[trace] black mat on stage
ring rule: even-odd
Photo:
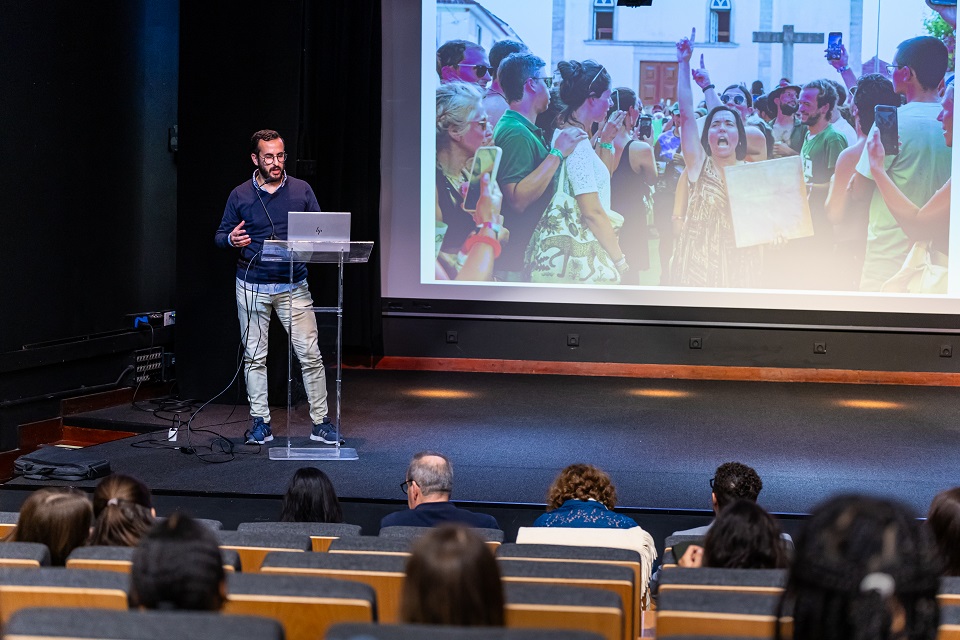
[[[361,460],[315,462],[331,476],[342,498],[403,499],[399,489],[410,455],[429,448],[446,453],[454,461],[456,500],[509,503],[543,503],[547,487],[563,465],[587,461],[609,472],[617,487],[621,507],[708,509],[709,481],[718,463],[737,459],[757,468],[765,483],[760,502],[773,512],[807,512],[819,501],[838,492],[864,492],[897,497],[924,513],[935,492],[960,484],[960,450],[956,417],[960,412],[960,391],[950,388],[784,383],[665,380],[539,375],[346,370],[343,385],[343,423],[347,446],[357,448]],[[210,464],[175,450],[134,447],[156,436],[143,435],[86,449],[109,460],[115,471],[135,473],[156,491],[279,496],[300,462],[270,461],[265,448],[239,445],[248,422],[245,406],[210,405],[195,421],[193,426],[218,431],[237,443],[238,456],[225,464]],[[131,423],[166,425],[148,413],[125,407],[85,414],[77,419],[86,425],[120,429]],[[209,444],[211,435],[195,432],[192,444]],[[283,410],[274,409],[275,431],[282,420]],[[293,446],[305,446],[309,441],[302,435]]]

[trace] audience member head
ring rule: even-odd
[[[504,626],[504,596],[498,565],[487,544],[466,527],[446,525],[431,530],[415,542],[407,565],[401,605],[401,618],[404,623],[467,626]]]
[[[773,110],[776,111],[778,116],[781,114],[786,117],[793,116],[798,111],[798,103],[801,87],[789,84],[784,86],[782,84],[768,94],[769,103],[773,105]]]
[[[960,486],[941,492],[935,496],[930,506],[927,518],[928,525],[933,534],[939,554],[945,565],[944,575],[953,576],[960,576]]]
[[[743,84],[732,84],[725,88],[720,95],[721,102],[725,105],[736,110],[740,115],[742,120],[746,121],[747,117],[752,114],[753,98],[751,94]]]
[[[451,40],[440,46],[437,51],[437,72],[440,79],[443,83],[454,82],[464,82],[477,85],[482,88],[486,87],[496,70],[490,66],[485,49],[477,43],[464,40]]]
[[[848,96],[848,92],[843,84],[834,80],[826,79],[835,89],[837,96],[836,106],[839,108],[847,103]]]
[[[551,511],[561,506],[565,501],[573,499],[583,501],[592,499],[611,509],[615,508],[617,497],[616,490],[608,474],[594,466],[586,464],[573,464],[562,470],[549,489],[547,496],[547,510]]]
[[[8,538],[9,541],[43,543],[49,548],[52,566],[63,566],[68,555],[76,548],[84,545],[89,535],[93,512],[90,500],[81,492],[72,488],[41,488],[33,492],[25,501],[20,510],[17,525]]]
[[[796,543],[796,552],[780,607],[781,614],[792,612],[794,620],[794,640],[863,640],[903,638],[913,640],[933,640],[937,635],[938,615],[937,596],[939,567],[930,533],[907,507],[884,499],[857,495],[834,497],[815,509]]]
[[[491,67],[494,80],[499,80],[498,74],[498,70],[503,60],[515,53],[528,52],[527,46],[521,42],[513,40],[505,39],[496,42],[492,45],[489,54],[490,67]]]
[[[132,607],[167,610],[197,610],[216,611],[222,607],[225,597],[225,573],[217,539],[207,527],[186,515],[176,513],[159,523],[147,533],[134,553],[131,574],[130,602]]]
[[[754,80],[751,85],[751,94],[757,98],[765,93],[763,83],[761,80]]]
[[[342,510],[330,478],[321,470],[314,467],[303,467],[296,471],[287,489],[282,502],[280,522],[322,522],[338,523],[343,522]]]
[[[155,513],[149,488],[137,478],[122,474],[112,474],[99,482],[93,494],[93,511],[95,520],[88,544],[95,545],[122,546],[136,546],[142,537],[154,524]]]
[[[940,39],[930,36],[920,36],[903,41],[898,47],[894,59],[892,77],[895,89],[898,93],[906,94],[909,86],[914,85],[927,92],[936,90],[942,82],[948,66],[948,52],[946,47]]]
[[[770,102],[769,96],[765,95],[757,97],[754,103],[755,108],[763,120],[771,120],[777,117],[776,106]]]
[[[580,113],[583,119],[593,122],[601,120],[609,109],[611,78],[605,67],[594,61],[588,60],[583,62],[573,61],[561,61],[557,68],[560,75],[559,97],[563,107],[558,118],[561,123],[581,126],[590,124],[578,120],[574,113]]]
[[[444,502],[449,500],[453,487],[453,473],[452,466],[448,458],[442,454],[431,451],[423,451],[415,455],[408,466],[404,488],[408,497],[408,506],[412,509],[421,503],[430,502]]]
[[[624,111],[626,113],[623,125],[627,131],[631,131],[637,126],[639,119],[643,112],[643,108],[638,99],[636,92],[629,88],[625,87],[620,87],[615,89],[611,93],[611,100],[612,104],[608,111],[607,117],[609,117],[618,110]]]
[[[563,105],[559,97],[559,85],[555,83],[551,88],[549,94],[550,97],[548,106],[543,112],[538,115],[535,123],[537,127],[544,131],[544,139],[548,141],[552,140],[554,131],[558,125],[559,116],[563,109]]]
[[[737,110],[725,105],[721,105],[711,110],[707,115],[701,135],[701,143],[707,155],[720,157],[729,156],[729,149],[733,149],[737,160],[745,160],[747,153],[747,139],[744,124],[740,114]]]
[[[719,514],[707,534],[704,545],[704,566],[723,568],[745,568],[749,569],[786,568],[787,558],[782,542],[780,529],[775,519],[754,501],[739,499],[725,507]]]
[[[508,103],[516,103],[522,101],[529,92],[530,97],[538,98],[535,110],[540,113],[545,110],[550,99],[549,90],[544,82],[538,80],[546,63],[540,58],[528,52],[513,53],[502,61],[498,73],[498,81]]]
[[[460,148],[468,157],[472,157],[477,148],[490,142],[492,138],[492,129],[489,125],[482,103],[483,93],[474,85],[463,83],[449,83],[436,88],[436,98],[437,118],[436,143],[438,153],[450,150],[454,147]]]
[[[738,462],[727,462],[718,467],[710,484],[713,491],[713,499],[714,511],[718,513],[729,504],[738,499],[744,499],[756,502],[763,485],[759,476],[753,468]]]
[[[864,134],[868,133],[873,126],[875,118],[875,108],[878,104],[899,107],[901,103],[900,97],[894,90],[893,83],[887,78],[880,74],[868,74],[859,78],[856,87],[853,98],[853,102],[855,109],[855,115],[860,131]]]

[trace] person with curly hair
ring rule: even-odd
[[[932,640],[937,636],[939,612],[937,598],[941,564],[930,532],[908,507],[886,499],[862,495],[844,495],[832,498],[815,509],[797,542],[796,553],[778,609],[778,616],[793,615],[793,640],[882,640],[889,639]],[[782,629],[777,625],[775,638],[782,638]]]
[[[633,519],[613,511],[617,497],[616,490],[608,474],[594,466],[586,464],[573,464],[562,470],[548,491],[547,500],[547,512],[538,518],[532,526],[543,527],[602,528],[628,529],[639,526]]]

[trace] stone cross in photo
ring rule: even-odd
[[[798,33],[794,31],[794,25],[784,25],[782,32],[753,32],[753,42],[760,43],[779,43],[783,44],[782,57],[782,77],[788,78],[793,82],[793,50],[794,44],[824,44],[824,33]]]

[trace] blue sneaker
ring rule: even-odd
[[[253,422],[253,426],[252,430],[246,433],[246,444],[263,444],[273,440],[272,432],[269,423],[266,423],[262,417],[256,417]]]
[[[329,417],[324,417],[321,423],[314,424],[311,432],[310,439],[316,441],[332,445],[337,444],[335,429],[330,421]],[[342,439],[339,443],[343,444]]]

